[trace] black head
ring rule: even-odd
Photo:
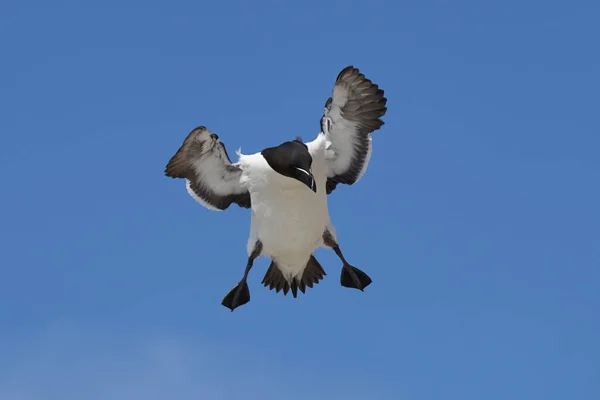
[[[311,170],[312,158],[306,145],[297,139],[296,140],[285,142],[278,146],[264,149],[261,153],[271,168],[280,174],[297,180],[303,183],[316,193],[317,190],[316,183]]]

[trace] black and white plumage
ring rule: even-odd
[[[316,249],[323,246],[333,249],[342,261],[341,285],[362,290],[371,283],[371,279],[362,271],[350,265],[343,256],[328,212],[327,197],[340,184],[353,185],[365,174],[372,152],[371,133],[385,124],[381,119],[387,111],[385,93],[357,69],[350,65],[340,72],[335,82],[332,96],[327,100],[320,123],[321,131],[313,141],[305,143],[298,139],[286,142],[254,154],[246,155],[238,153],[239,161],[232,163],[222,142],[204,126],[194,128],[167,165],[165,173],[168,177],[185,179],[189,194],[202,205],[213,210],[225,210],[234,203],[243,208],[251,208],[251,226],[247,245],[248,261],[244,277],[224,298],[222,304],[232,310],[250,300],[246,279],[255,259],[261,255],[271,258],[271,264],[263,280],[264,285],[286,294],[291,290],[294,296],[317,283],[325,276],[325,271],[312,254]]]

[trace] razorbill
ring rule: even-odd
[[[231,163],[224,144],[216,134],[201,126],[192,130],[166,166],[165,176],[185,179],[188,193],[200,204],[212,210],[225,210],[232,204],[251,209],[250,233],[247,245],[248,260],[243,277],[223,298],[222,305],[232,310],[251,301],[247,278],[255,259],[261,255],[271,258],[271,263],[261,283],[286,295],[290,290],[296,298],[298,289],[304,294],[307,286],[311,288],[327,275],[312,253],[322,246],[333,249],[342,262],[341,286],[363,290],[373,281],[367,274],[347,262],[338,243],[335,230],[328,212],[327,196],[335,190],[338,184],[352,185],[362,177],[366,170],[371,156],[372,146],[371,134],[385,123],[380,119],[387,112],[385,92],[351,65],[340,72],[335,82],[332,95],[326,102],[320,122],[321,131],[313,141],[304,143],[298,138],[250,155],[238,153],[238,163]]]

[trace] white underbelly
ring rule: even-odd
[[[280,259],[297,258],[308,258],[312,252],[322,245],[322,237],[329,220],[325,196],[314,193],[307,188],[301,187],[297,189],[280,190],[275,196],[268,193],[254,193],[252,197],[253,212],[252,219],[252,234],[262,242],[264,255]]]

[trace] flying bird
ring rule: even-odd
[[[373,281],[366,273],[350,264],[343,255],[329,214],[327,198],[339,184],[352,185],[362,177],[368,166],[372,151],[371,133],[383,126],[387,100],[383,91],[356,68],[348,66],[339,73],[333,87],[333,92],[326,102],[320,121],[320,132],[314,140],[304,143],[299,137],[250,155],[243,155],[239,150],[236,164],[230,160],[224,144],[217,135],[204,126],[194,127],[165,167],[165,176],[185,179],[188,194],[207,209],[224,211],[233,204],[251,209],[250,231],[247,246],[248,259],[242,279],[223,298],[222,305],[232,310],[251,301],[247,278],[256,258],[262,255],[272,260],[261,284],[286,295],[290,290],[295,298],[299,289],[303,293],[324,278],[326,273],[312,253],[321,247],[332,249],[343,263],[340,279],[342,286],[363,291]]]

